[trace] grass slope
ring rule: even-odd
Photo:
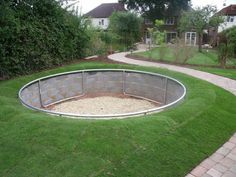
[[[193,68],[195,69],[207,72],[218,75],[225,77],[226,77],[236,80],[236,69],[228,69],[218,68],[214,68],[198,67]]]
[[[222,89],[203,81],[190,77],[186,75],[161,69],[121,65],[94,63],[85,63],[83,64],[75,64],[56,69],[18,78],[12,80],[0,82],[0,176],[8,177],[43,176],[51,177],[54,176],[62,176],[101,177],[105,176],[128,177],[180,177],[185,175],[197,164],[212,153],[230,137],[236,130],[236,97]],[[60,72],[87,68],[124,68],[144,70],[168,75],[180,80],[187,86],[187,95],[185,101],[174,108],[168,110],[160,113],[146,116],[121,120],[99,121],[80,120],[66,119],[52,116],[30,110],[22,106],[17,98],[17,93],[21,86],[36,78]]]
[[[209,50],[208,52],[205,50],[201,53],[196,50],[198,49],[196,49],[193,56],[188,60],[186,64],[204,65],[215,66],[220,66],[218,59],[217,52],[214,50]],[[149,51],[141,52],[133,54],[135,56],[139,56],[152,59],[153,60],[160,60],[159,50],[161,49],[157,48],[154,48]],[[164,58],[164,61],[171,62],[175,62],[174,49],[167,46],[166,51]],[[236,64],[236,58],[232,59],[227,62],[227,66],[235,66]],[[184,53],[182,53],[179,58],[182,59],[185,57],[180,57],[186,54]],[[179,63],[184,62],[180,60]]]

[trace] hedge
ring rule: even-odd
[[[0,78],[4,79],[19,75],[27,74],[44,69],[63,64],[64,62],[68,62],[74,59],[80,58],[85,55],[85,50],[88,45],[89,36],[87,34],[86,29],[86,25],[83,24],[83,20],[62,8],[58,2],[54,0],[1,0],[0,5]]]

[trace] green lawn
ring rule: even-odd
[[[209,51],[203,50],[203,52],[202,53],[198,52],[196,48],[195,47],[193,56],[190,58],[188,60],[186,64],[205,65],[210,65],[217,66],[221,65],[219,64],[217,54],[215,50],[207,50]],[[133,54],[135,56],[139,56],[147,58],[158,61],[159,59],[160,61],[160,53],[159,55],[160,49],[158,48],[154,48],[149,51],[143,52],[141,52]],[[167,47],[165,56],[164,57],[164,61],[170,62],[174,62],[175,61],[174,50],[173,48]],[[236,58],[229,60],[227,64],[229,66],[236,66]],[[183,57],[180,56],[180,64],[181,62]],[[183,52],[181,55],[185,55]]]
[[[225,77],[226,77],[236,80],[236,69],[228,69],[214,68],[200,67],[196,67],[193,69],[195,69],[207,72],[218,75]]]
[[[14,79],[0,82],[0,176],[9,177],[41,176],[48,177],[56,176],[97,177],[111,176],[120,177],[180,177],[185,175],[196,165],[222,145],[236,130],[236,97],[224,90],[206,82],[183,74],[162,69],[133,66],[96,63],[84,63],[82,64],[74,64],[56,69]],[[90,68],[125,68],[142,70],[160,73],[176,78],[185,84],[187,88],[187,95],[185,101],[175,107],[163,112],[146,116],[121,120],[97,121],[67,119],[48,115],[30,110],[22,106],[17,97],[18,90],[25,84],[34,79],[50,74],[79,69],[87,69]]]

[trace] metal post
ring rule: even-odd
[[[125,88],[126,80],[125,71],[124,69],[122,74],[123,86],[123,94],[125,94],[126,86]]]
[[[165,78],[165,84],[164,97],[164,104],[166,104],[167,98],[167,92],[168,82],[168,78]]]
[[[84,70],[82,73],[82,96],[84,93]]]
[[[42,100],[41,93],[40,80],[38,80],[38,85],[39,95],[39,99],[41,107],[44,107]]]

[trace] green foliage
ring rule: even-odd
[[[101,31],[101,32],[100,36],[102,41],[103,41],[108,45],[109,45],[115,42],[115,43],[119,41],[119,36],[117,34],[113,33],[110,31]]]
[[[155,24],[153,28],[148,28],[148,32],[150,33],[151,40],[153,44],[159,45],[159,52],[160,60],[164,60],[167,50],[166,49],[165,39],[166,33],[165,31],[161,31],[161,28],[164,23],[162,20],[155,20]]]
[[[207,5],[207,6],[201,8],[199,7],[191,11],[186,11],[182,13],[179,25],[179,29],[182,31],[189,31],[194,30],[197,32],[199,40],[199,51],[201,52],[203,30],[207,29],[210,27],[216,27],[221,23],[223,22],[223,18],[220,16],[215,14],[217,11],[216,7],[214,6]],[[214,17],[213,15],[214,13]]]
[[[173,61],[176,63],[181,63],[186,64],[189,59],[192,58],[195,52],[194,49],[194,47],[186,45],[183,39],[179,39],[178,36],[175,40],[175,41],[174,45],[171,46],[175,60]]]
[[[89,46],[91,46],[87,48],[86,53],[88,56],[93,55],[105,55],[107,51],[106,44],[101,38],[101,35],[103,32],[95,28],[91,27],[90,27],[88,31],[89,37],[90,35]]]
[[[226,62],[229,58],[229,57],[233,56],[234,50],[234,45],[230,43],[229,44],[221,43],[218,48],[218,52],[219,62],[220,62],[222,67],[225,67],[226,63]]]
[[[219,62],[220,62],[222,67],[225,67],[227,61],[231,60],[230,59],[235,61],[235,57],[233,60],[233,58],[236,54],[236,27],[233,27],[226,30],[225,30],[219,34],[220,39],[219,41],[218,52],[218,56]]]
[[[157,19],[163,19],[166,15],[167,14],[171,15],[177,13],[178,13],[182,10],[184,10],[188,9],[190,0],[147,0],[123,0],[121,1],[128,5],[126,6],[130,9],[135,10],[142,13],[143,14],[149,19],[153,21],[153,22]],[[168,7],[167,5],[168,3]]]
[[[227,30],[226,31],[226,35],[228,42],[229,43],[233,46],[234,50],[234,54],[236,57],[236,27],[233,27]]]
[[[153,43],[155,44],[164,45],[165,41],[166,32],[165,31],[161,31],[161,26],[165,23],[161,20],[155,20],[155,24],[153,28],[148,28],[148,32],[149,32]]]
[[[122,42],[123,43],[129,45],[127,46],[131,46],[134,43],[140,40],[141,34],[141,30],[143,18],[137,16],[137,14],[129,12],[114,12],[110,18],[110,22],[109,29],[113,33],[117,35],[118,35]]]
[[[23,0],[19,1],[11,0],[0,2],[0,77],[5,78],[25,74],[55,66],[74,59],[79,58],[84,56],[88,37],[86,33],[86,25],[83,24],[83,20],[62,9],[58,2],[51,0]]]

